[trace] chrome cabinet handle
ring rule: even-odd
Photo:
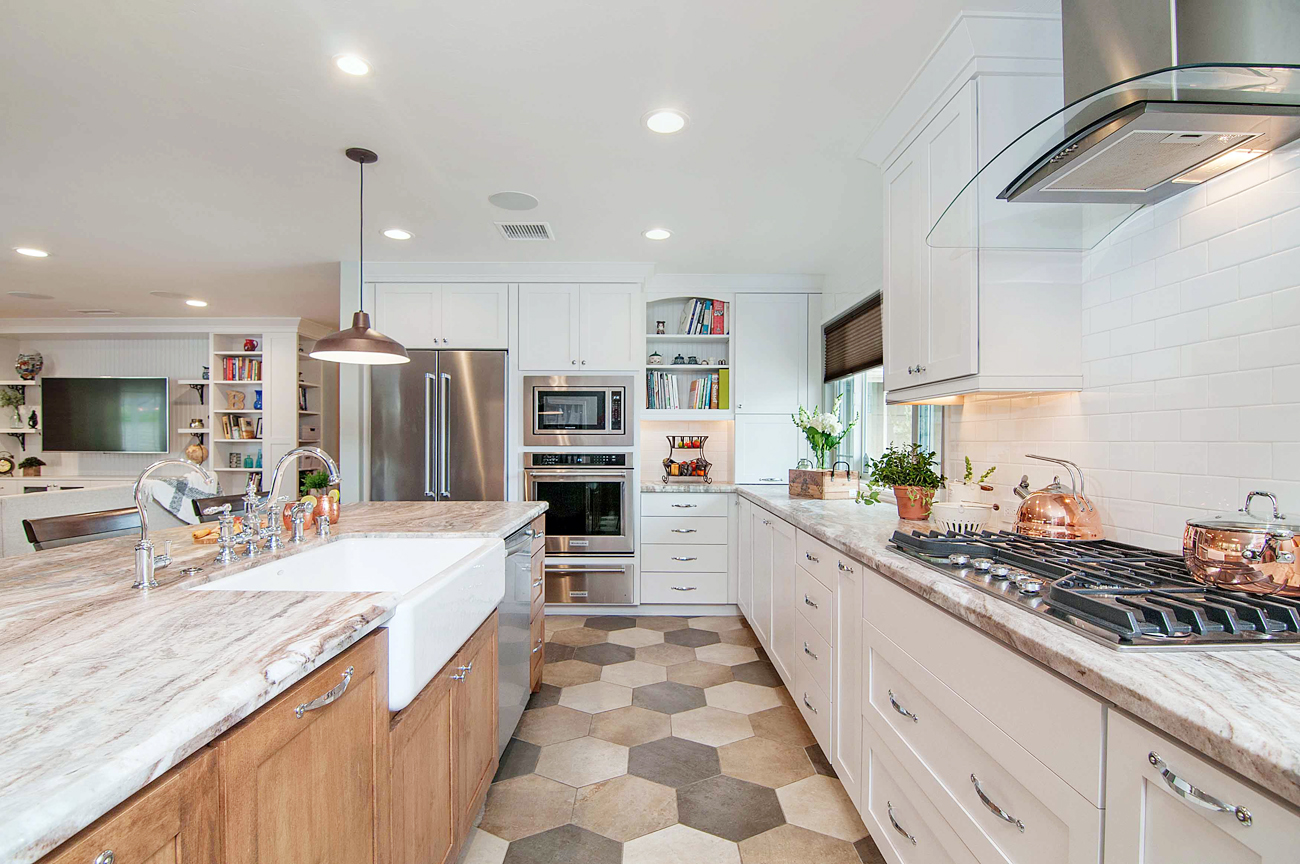
[[[1252,825],[1253,819],[1252,814],[1244,807],[1232,805],[1202,791],[1171,771],[1161,757],[1153,751],[1148,753],[1148,760],[1157,770],[1165,782],[1174,793],[1195,806],[1208,810],[1218,812],[1232,813],[1242,825],[1248,827]]]
[[[819,563],[820,559],[814,556],[807,552],[805,552],[805,559],[813,563]]]
[[[334,702],[346,692],[354,672],[354,667],[350,666],[342,674],[342,679],[340,683],[323,695],[305,703],[299,704],[294,711],[296,717],[301,719],[306,712],[322,708]]]
[[[909,841],[914,847],[917,843],[915,837],[902,828],[894,816],[891,801],[887,801],[887,812],[888,818],[892,826],[898,833]]]
[[[697,529],[689,529],[671,529],[671,533],[688,534],[697,533]]]
[[[891,690],[887,690],[888,700],[893,708],[898,714],[911,719],[914,723],[919,721],[917,715],[902,707],[895,697]]]
[[[842,572],[846,572],[851,573],[855,572],[853,567],[847,566],[842,561],[838,561],[838,569]]]
[[[93,864],[114,864],[115,857],[113,850],[109,849],[102,852],[94,859]]]
[[[578,362],[575,358],[574,360],[571,360],[571,365],[577,365],[577,361]]]
[[[672,508],[683,509],[690,509],[695,508],[699,505],[693,504],[685,504],[675,503],[670,505]]]
[[[807,642],[805,640],[803,643],[803,649],[804,653],[811,657],[815,660],[819,659],[817,654],[811,651]]]
[[[542,646],[539,641],[539,644],[532,649],[531,653],[534,654],[539,653],[537,652],[541,650]]]
[[[817,709],[810,703],[805,692],[803,695],[803,702],[805,706],[815,714],[819,713]]]
[[[671,556],[671,560],[682,562],[694,561],[698,558],[694,556]]]
[[[819,605],[811,600],[805,592],[804,601],[806,605],[811,607],[815,609],[819,608]]]
[[[761,477],[760,480],[762,482],[779,482],[781,478],[773,477]]]
[[[696,586],[670,586],[672,590],[685,592],[690,591],[696,590]]]
[[[983,791],[976,775],[972,773],[970,779],[976,793],[981,801],[988,810],[1001,819],[1006,822],[1017,827],[1020,833],[1024,833],[1025,829],[1023,822],[1007,813],[991,800]]]
[[[539,579],[532,582],[532,588],[540,587],[543,583],[544,579]]]
[[[769,520],[763,519],[762,524],[766,526],[769,526],[773,523]]]

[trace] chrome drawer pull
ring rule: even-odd
[[[970,779],[977,794],[981,801],[988,810],[1004,821],[1017,827],[1020,833],[1024,833],[1025,829],[1023,822],[1007,813],[992,801],[983,791],[976,775],[972,773]]]
[[[699,505],[693,504],[687,504],[673,503],[670,507],[681,509],[690,509],[695,508]]]
[[[814,602],[805,594],[804,599],[805,604],[815,609],[819,608],[818,604]]]
[[[773,523],[769,520],[763,519],[762,524],[766,526],[769,526]]]
[[[894,710],[899,714],[910,719],[914,722],[918,722],[919,718],[913,713],[901,706],[890,689],[887,692],[889,701]]]
[[[814,556],[807,552],[805,552],[805,558],[809,561],[813,563],[819,563],[820,559]]]
[[[697,529],[689,528],[685,529],[671,529],[671,533],[688,534],[697,533]]]
[[[809,649],[808,643],[805,640],[803,643],[803,649],[804,653],[811,657],[815,660],[819,660],[818,655],[813,652]]]
[[[532,587],[535,588],[539,587],[543,585],[543,579],[539,579],[532,582]]]
[[[893,828],[913,845],[915,846],[917,842],[914,836],[907,832],[897,821],[893,814],[892,802],[887,800],[887,812],[888,818]]]
[[[819,713],[817,709],[810,703],[805,692],[803,695],[803,702],[805,706],[815,714]]]
[[[346,692],[354,672],[354,667],[350,666],[342,674],[341,682],[322,696],[297,706],[294,711],[296,717],[301,719],[306,712],[322,708],[334,702]]]
[[[450,676],[452,680],[459,681],[464,681],[473,668],[473,660],[469,664],[457,667],[460,674],[454,674]]]
[[[694,556],[672,556],[671,560],[682,562],[694,561],[698,558]]]
[[[94,859],[93,864],[114,864],[115,857],[113,850],[109,849],[101,853]]]
[[[696,590],[696,586],[670,586],[672,590],[685,592],[688,591],[692,591]]]
[[[534,654],[538,653],[541,649],[542,648],[541,644],[539,644],[532,649],[531,653]]]
[[[1253,817],[1246,808],[1229,804],[1200,790],[1171,771],[1159,755],[1153,751],[1148,754],[1148,761],[1155,767],[1171,790],[1180,797],[1197,807],[1216,812],[1232,813],[1242,825],[1248,827],[1252,825]]]
[[[838,569],[843,572],[853,573],[855,568],[845,565],[842,561],[838,561]]]

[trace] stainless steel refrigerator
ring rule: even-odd
[[[506,355],[505,351],[412,350],[409,364],[371,367],[371,401],[370,500],[399,501],[457,500],[462,501],[502,501],[506,499]]]

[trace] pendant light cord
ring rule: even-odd
[[[358,287],[359,293],[359,309],[364,312],[364,161],[359,161],[360,182],[359,187],[359,262],[358,273],[359,283]]]

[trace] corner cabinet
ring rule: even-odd
[[[519,289],[519,367],[521,371],[579,371],[590,372],[639,370],[643,365],[639,327],[643,313],[639,284],[549,284],[520,284]]]
[[[508,286],[504,284],[480,283],[377,283],[375,287],[373,326],[409,349],[506,349],[508,345]]]

